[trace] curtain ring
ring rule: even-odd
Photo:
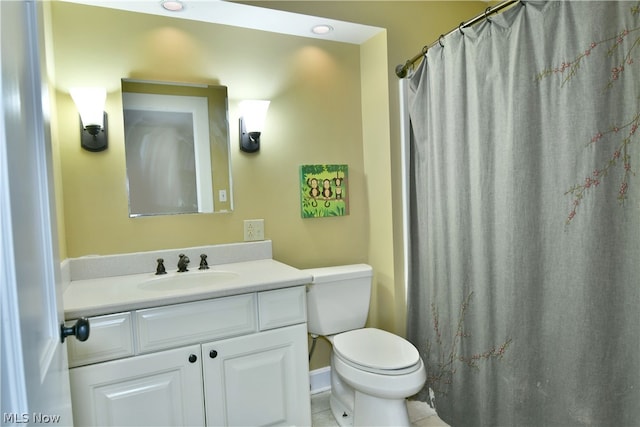
[[[458,29],[463,36],[464,34],[463,27],[465,23],[464,21],[460,23]]]
[[[444,45],[442,41],[444,38],[444,34],[441,34],[439,37],[438,42],[441,47],[444,48]]]
[[[427,54],[429,47],[430,46],[426,45],[422,47],[421,53],[424,57]]]
[[[491,7],[487,7],[487,8],[484,13],[485,20],[486,20],[490,22],[491,22],[491,20],[488,15],[488,14],[491,9]]]

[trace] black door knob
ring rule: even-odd
[[[216,358],[218,354],[216,350],[211,350],[209,354],[210,358],[212,358],[212,359]]]
[[[90,332],[90,326],[88,318],[79,318],[73,326],[67,327],[62,322],[60,334],[62,344],[67,336],[75,336],[77,340],[81,341],[85,341],[89,338]]]
[[[188,359],[190,363],[195,363],[197,360],[197,356],[195,354],[191,354]]]

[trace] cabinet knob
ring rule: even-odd
[[[191,354],[188,359],[190,363],[195,363],[197,360],[197,356],[195,354]]]
[[[218,353],[216,350],[211,350],[209,354],[210,358],[212,358],[213,359],[217,357]]]
[[[90,324],[88,318],[79,318],[73,326],[67,327],[63,322],[60,326],[60,334],[61,342],[64,343],[66,337],[71,336],[75,336],[77,340],[81,341],[85,341],[89,338],[90,330]]]

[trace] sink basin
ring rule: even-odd
[[[238,277],[237,273],[226,271],[208,271],[204,272],[198,271],[193,272],[175,273],[164,276],[157,276],[144,281],[138,284],[139,289],[154,291],[168,291],[180,289],[190,289],[211,287],[220,284],[227,283]]]

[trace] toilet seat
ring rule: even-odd
[[[333,349],[336,356],[346,363],[358,369],[373,373],[385,375],[404,375],[418,370],[422,363],[418,351],[411,343],[400,337],[389,332],[374,328],[364,328],[341,333],[333,337]]]

